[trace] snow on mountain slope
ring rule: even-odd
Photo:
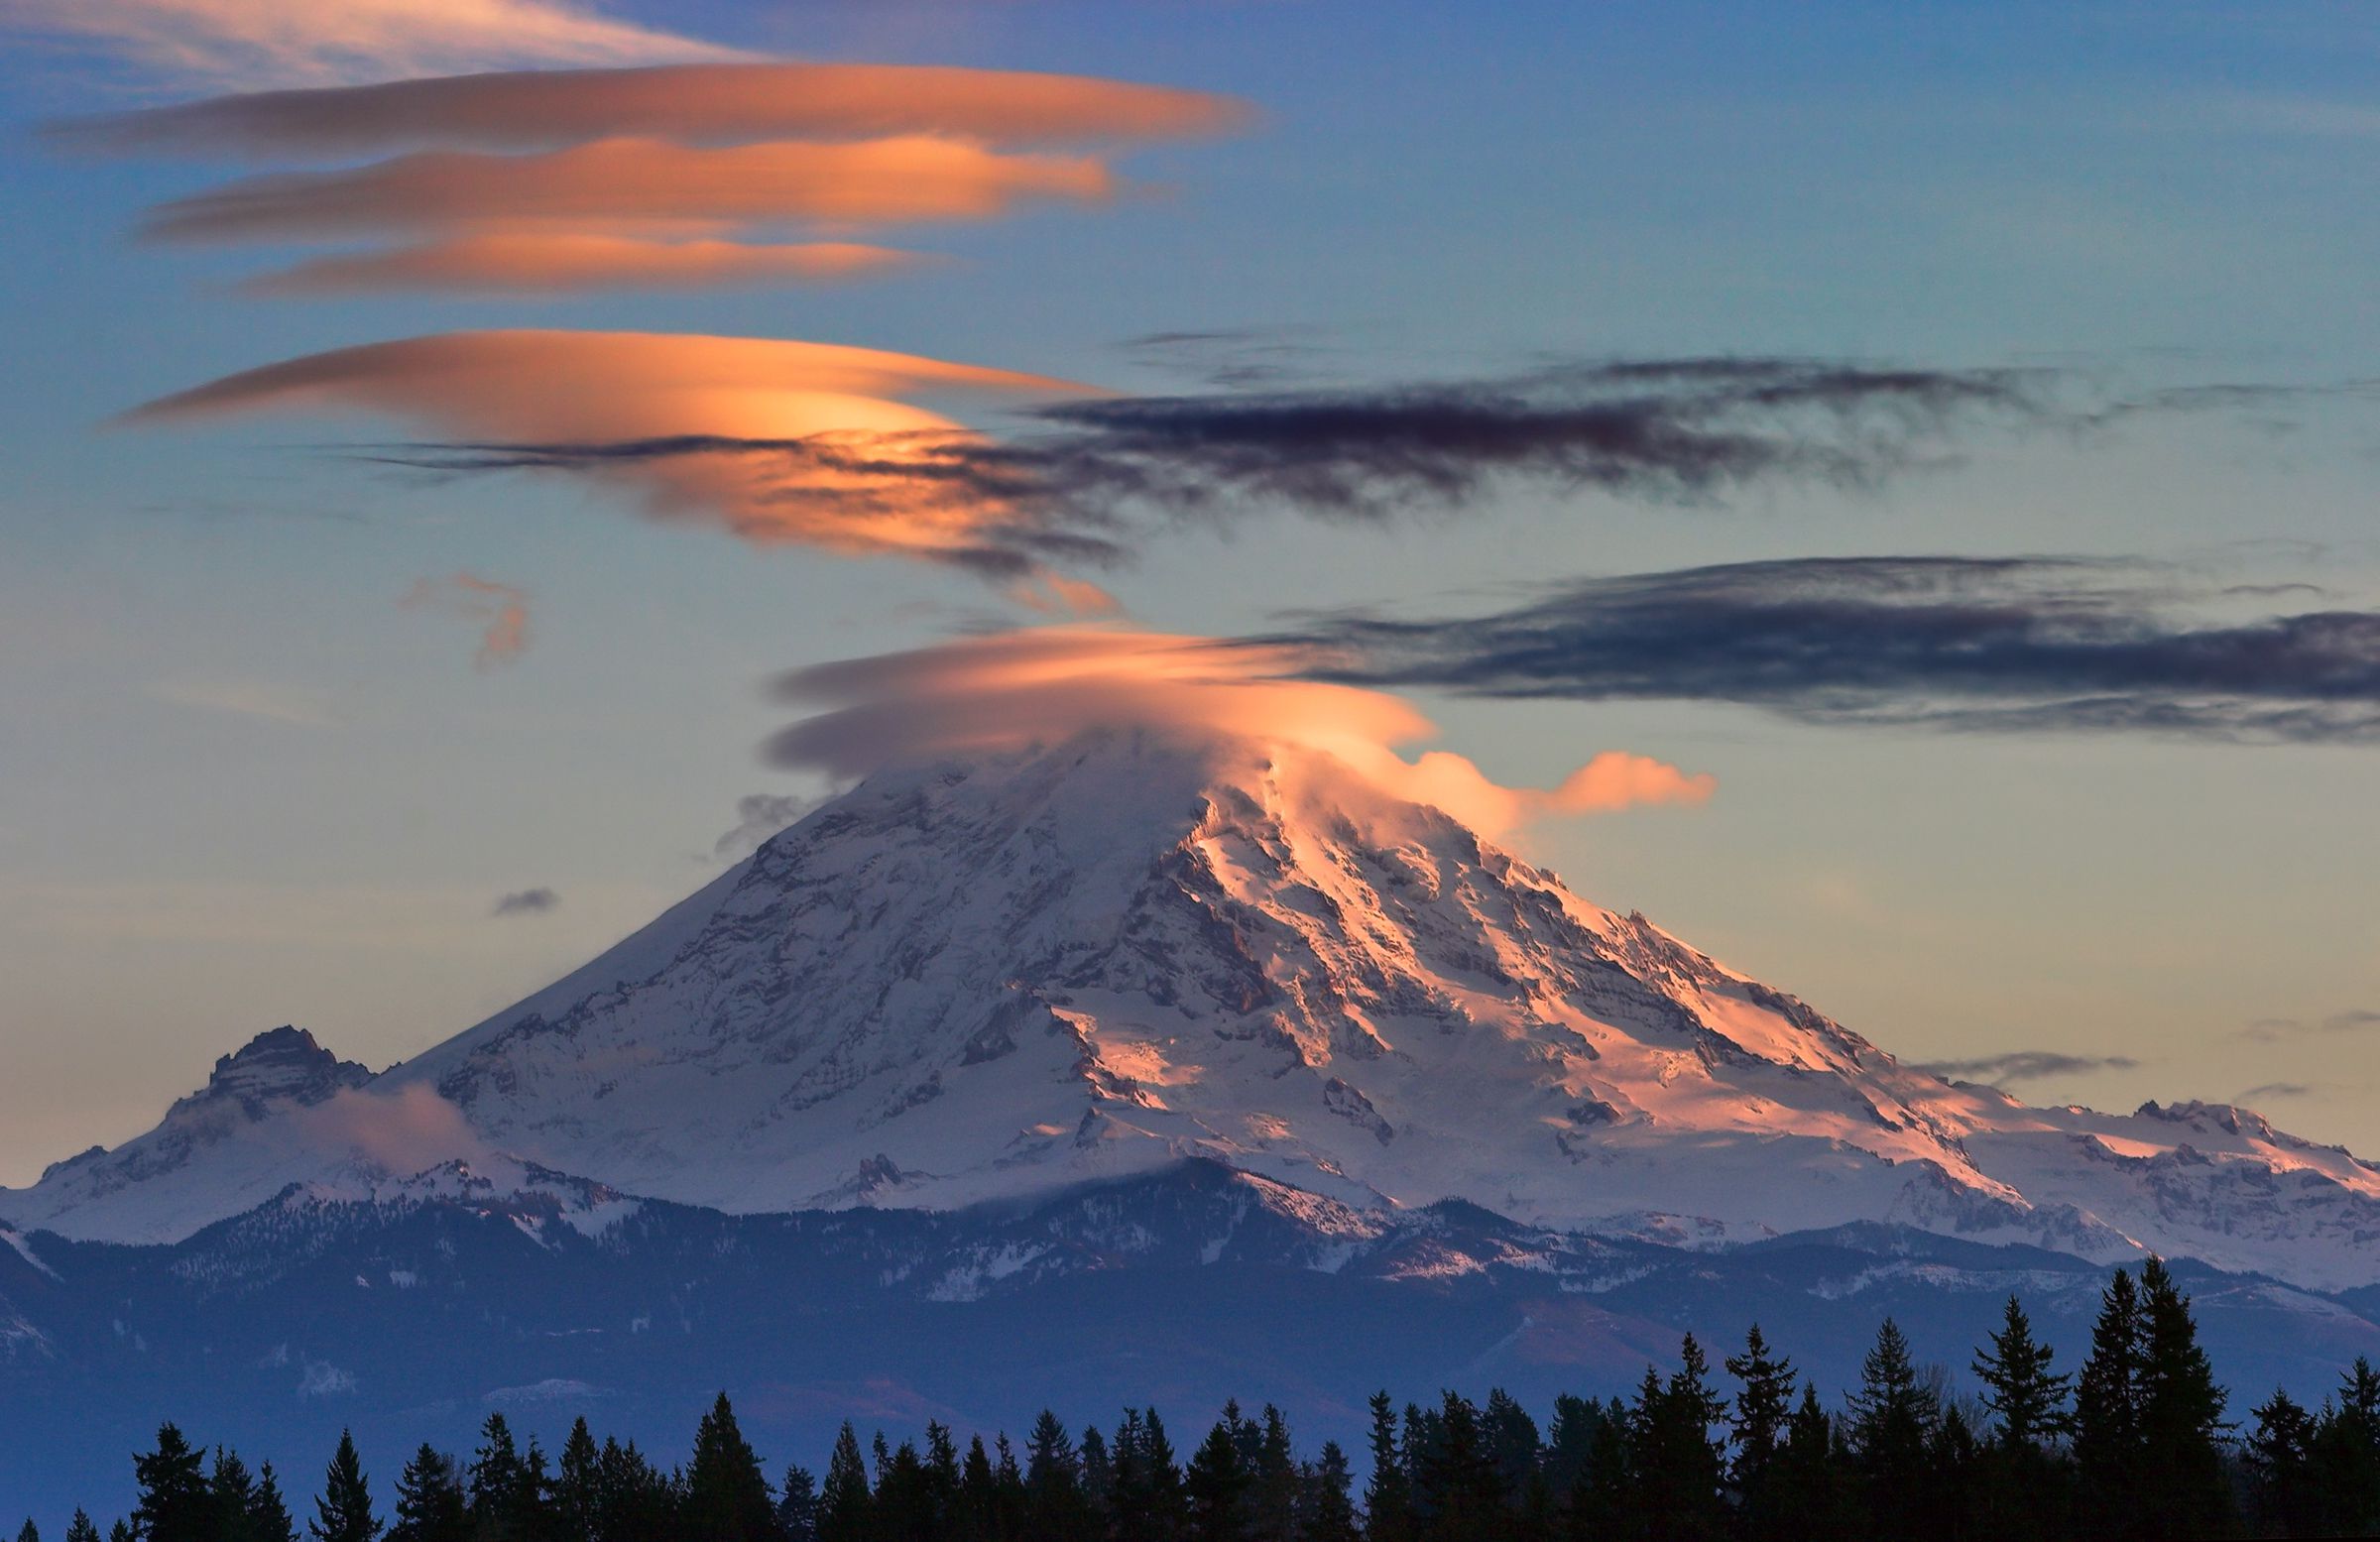
[[[1868,1219],[2113,1259],[2145,1246],[2332,1287],[2380,1276],[2380,1173],[2342,1152],[2290,1138],[2243,1111],[2189,1105],[2122,1116],[2040,1109],[1914,1071],[1795,1000],[1725,969],[1642,919],[1602,910],[1433,808],[1388,796],[1321,750],[1212,736],[1113,728],[1027,754],[987,754],[875,774],[586,969],[349,1095],[359,1109],[409,1111],[410,1147],[378,1154],[275,1092],[224,1138],[147,1171],[144,1141],[161,1150],[190,1099],[153,1135],[0,1197],[0,1218],[88,1238],[172,1237],[252,1206],[286,1182],[348,1183],[496,1149],[629,1193],[737,1212],[1007,1202],[1201,1156],[1359,1208],[1464,1199],[1531,1225],[1715,1243]],[[441,1133],[428,1113],[455,1108],[469,1121]]]
[[[50,1166],[36,1185],[22,1192],[0,1191],[0,1216],[27,1230],[43,1228],[119,1241],[168,1241],[270,1198],[298,1172],[324,1175],[338,1167],[343,1119],[324,1112],[335,1099],[353,1100],[374,1075],[365,1065],[340,1060],[304,1030],[284,1026],[260,1034],[239,1050],[218,1059],[205,1087],[176,1102],[157,1127],[111,1150],[95,1147]]]

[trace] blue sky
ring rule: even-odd
[[[1939,447],[1942,463],[1862,489],[1787,478],[1680,504],[1524,481],[1384,531],[1264,511],[1231,529],[1163,531],[1104,583],[1141,626],[1235,637],[1316,605],[1434,617],[1495,608],[1536,582],[1763,558],[2068,552],[2145,560],[2207,586],[2315,582],[2324,607],[2369,611],[2380,583],[2372,511],[2380,402],[2337,386],[2377,375],[2380,56],[2365,12],[2345,5],[2239,6],[1061,4],[614,6],[610,16],[770,56],[1076,72],[1232,94],[1260,114],[1247,131],[1118,154],[1132,189],[1109,203],[892,230],[885,238],[951,261],[867,284],[589,296],[254,300],[224,291],[289,253],[136,243],[142,210],[256,170],[237,161],[68,155],[27,131],[0,142],[0,296],[13,365],[0,379],[0,1182],[139,1128],[252,1032],[292,1019],[375,1066],[416,1051],[540,985],[705,880],[744,795],[819,791],[755,755],[787,712],[759,689],[773,671],[1035,618],[947,566],[743,542],[698,521],[653,522],[608,481],[411,475],[324,450],[405,430],[278,415],[129,430],[105,423],[141,402],[277,359],[421,333],[519,326],[804,338],[1056,376],[1134,394],[1200,391],[1216,358],[1274,367],[1283,390],[1507,376],[1556,360],[1784,354],[1947,369],[2053,368],[2075,402],[2232,382],[2323,390],[2220,411],[2142,415],[2102,427],[1979,422]],[[1719,777],[1713,802],[1533,826],[1522,844],[1603,903],[1635,908],[1917,1061],[2051,1050],[2101,1063],[2014,1089],[2062,1101],[2249,1097],[2286,1127],[2379,1151],[2380,968],[2380,785],[2369,743],[2219,744],[2186,736],[1818,726],[1720,702],[1492,701],[1418,693],[1450,745],[1505,779],[1544,784],[1598,749],[1625,748]],[[0,107],[15,124],[315,79],[166,64],[114,34],[60,38],[33,5],[0,62]],[[475,670],[476,621],[404,596],[462,571],[528,591],[527,652]],[[550,911],[492,916],[498,896],[538,886],[559,896]],[[1130,345],[1157,333],[1229,333],[1203,351]]]

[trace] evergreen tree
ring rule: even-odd
[[[1250,1477],[1242,1457],[1237,1435],[1237,1406],[1217,1424],[1195,1453],[1185,1475],[1191,1537],[1197,1542],[1242,1542],[1248,1534],[1245,1499]]]
[[[776,1514],[778,1530],[786,1542],[817,1542],[819,1502],[815,1478],[805,1467],[793,1465],[788,1467],[781,1485]]]
[[[134,1457],[137,1497],[130,1528],[145,1542],[212,1542],[217,1519],[211,1489],[202,1470],[202,1452],[191,1446],[175,1424],[168,1422],[159,1429],[157,1449]]]
[[[958,1536],[970,1542],[981,1542],[994,1536],[998,1519],[998,1498],[996,1477],[982,1439],[979,1435],[972,1437],[962,1468],[960,1490],[960,1521],[955,1529]]]
[[[2143,1333],[2140,1387],[2140,1455],[2146,1472],[2155,1476],[2140,1497],[2139,1516],[2147,1536],[2181,1538],[2217,1535],[2230,1530],[2232,1505],[2223,1461],[2225,1391],[2214,1380],[2210,1364],[2198,1339],[2189,1297],[2181,1292],[2161,1258],[2149,1257],[2141,1275]]]
[[[529,1473],[507,1422],[501,1412],[492,1412],[482,1424],[482,1441],[467,1471],[468,1504],[474,1536],[485,1542],[529,1542],[517,1532],[519,1516],[534,1495],[525,1496]]]
[[[281,1490],[276,1472],[270,1461],[260,1465],[250,1509],[250,1533],[255,1542],[298,1542],[296,1521]]]
[[[2314,1416],[2278,1387],[2269,1400],[2251,1411],[2257,1423],[2246,1441],[2243,1456],[2263,1533],[2276,1536],[2314,1536],[2326,1530],[2315,1481],[2316,1442],[2320,1428]]]
[[[208,1488],[215,1515],[215,1542],[256,1542],[256,1530],[252,1513],[256,1497],[254,1479],[235,1451],[217,1446]]]
[[[1767,1479],[1783,1443],[1792,1413],[1796,1376],[1790,1360],[1772,1353],[1757,1323],[1749,1328],[1743,1353],[1726,1360],[1726,1370],[1740,1383],[1733,1402],[1730,1438],[1734,1451],[1728,1475],[1748,1530],[1760,1530],[1769,1507]]]
[[[1708,1384],[1709,1362],[1691,1333],[1681,1341],[1681,1367],[1664,1383],[1649,1365],[1627,1418],[1628,1489],[1615,1520],[1658,1542],[1686,1542],[1718,1535],[1723,1525],[1724,1447],[1714,1436],[1728,1406]]]
[[[1501,1388],[1492,1388],[1482,1412],[1483,1437],[1504,1507],[1513,1512],[1525,1511],[1538,1476],[1540,1433],[1534,1420],[1520,1404]]]
[[[1109,1531],[1121,1542],[1174,1542],[1188,1523],[1188,1501],[1183,1500],[1183,1476],[1164,1422],[1153,1409],[1126,1409],[1111,1451],[1117,1473],[1109,1499]]]
[[[1989,1336],[1988,1348],[1977,1352],[1971,1367],[1984,1389],[1981,1402],[1997,1419],[1991,1438],[2000,1448],[2038,1450],[2066,1431],[2070,1422],[2065,1410],[2070,1376],[2052,1372],[2053,1349],[2033,1337],[2029,1320],[2013,1293],[2005,1301],[2002,1328]]]
[[[1033,1535],[1055,1542],[1067,1542],[1088,1535],[1092,1516],[1083,1491],[1081,1462],[1067,1429],[1052,1410],[1043,1409],[1028,1436],[1023,1477],[1029,1522]]]
[[[1762,1542],[1812,1542],[1856,1534],[1844,1463],[1839,1458],[1844,1446],[1812,1383],[1806,1382],[1765,1481],[1770,1503],[1745,1529],[1746,1535]]]
[[[609,1542],[604,1533],[605,1512],[602,1456],[583,1415],[575,1419],[561,1451],[549,1498],[550,1529],[557,1542]]]
[[[1974,1505],[1977,1523],[1992,1535],[2015,1542],[2054,1535],[2064,1530],[2068,1486],[2066,1466],[2053,1443],[2073,1425],[2066,1408],[2070,1376],[2052,1371],[2053,1351],[2035,1338],[2019,1300],[2013,1294],[2005,1301],[2002,1326],[1975,1355],[1970,1366],[1982,1386],[1981,1404],[1994,1418],[1987,1449],[1979,1463]]]
[[[102,1542],[101,1534],[95,1524],[83,1509],[77,1507],[64,1534],[64,1542]]]
[[[936,1421],[927,1424],[926,1486],[933,1514],[945,1534],[950,1534],[959,1514],[959,1497],[961,1482],[960,1464],[952,1434],[948,1426]]]
[[[470,1524],[467,1502],[454,1461],[424,1442],[403,1469],[397,1482],[394,1520],[388,1532],[388,1542],[469,1542]]]
[[[2077,1471],[2079,1519],[2085,1528],[2107,1536],[2127,1536],[2138,1513],[2137,1497],[2142,1476],[2142,1387],[2145,1327],[2138,1294],[2131,1275],[2119,1267],[2102,1293],[2101,1308],[2092,1328],[2090,1352],[2077,1378],[2072,1449]]]
[[[1434,1542],[1464,1542],[1500,1535],[1505,1506],[1494,1460],[1488,1447],[1480,1412],[1469,1400],[1452,1391],[1443,1394],[1426,1449],[1419,1488],[1430,1496],[1422,1535]]]
[[[1298,1542],[1358,1542],[1364,1534],[1359,1528],[1351,1495],[1353,1478],[1348,1459],[1337,1442],[1326,1442],[1306,1478],[1302,1520],[1297,1534]]]
[[[722,1391],[697,1428],[692,1458],[686,1474],[684,1523],[710,1542],[776,1542],[774,1503],[760,1459],[742,1434],[726,1392]]]
[[[17,1542],[40,1542],[40,1534],[38,1526],[33,1518],[28,1517],[24,1522],[18,1534]]]
[[[819,1542],[870,1542],[873,1519],[873,1493],[855,1430],[847,1420],[841,1427],[828,1464],[819,1501],[817,1530]]]
[[[1389,1394],[1381,1389],[1369,1399],[1370,1424],[1369,1447],[1371,1471],[1365,1497],[1365,1535],[1368,1542],[1411,1542],[1414,1532],[1410,1488],[1398,1445],[1396,1417]]]
[[[879,1475],[874,1503],[874,1535],[881,1542],[942,1542],[943,1535],[932,1506],[924,1464],[912,1442],[904,1441],[891,1454]]]
[[[2344,1377],[2337,1396],[2327,1405],[2316,1433],[2312,1481],[2317,1496],[2315,1503],[2328,1528],[2351,1534],[2380,1532],[2380,1375],[2367,1359],[2359,1357]]]
[[[1856,1455],[1870,1518],[1886,1535],[1919,1535],[1930,1447],[1941,1410],[1937,1393],[1919,1377],[1906,1339],[1892,1318],[1887,1316],[1862,1364],[1860,1387],[1847,1399],[1849,1441]]]
[[[1285,1416],[1276,1406],[1268,1403],[1255,1423],[1249,1500],[1249,1520],[1258,1537],[1290,1539],[1295,1536],[1298,1517],[1299,1480],[1298,1466]]]
[[[603,1542],[628,1542],[633,1539],[672,1535],[678,1524],[678,1486],[672,1478],[654,1468],[632,1441],[624,1446],[615,1438],[606,1438],[598,1462],[599,1519],[598,1533]]]
[[[1008,1435],[1003,1431],[996,1437],[992,1478],[995,1535],[1007,1538],[1019,1538],[1025,1535],[1028,1497],[1017,1461]]]
[[[1102,1531],[1113,1500],[1115,1474],[1112,1454],[1105,1437],[1095,1423],[1084,1427],[1080,1445],[1083,1494],[1094,1517],[1094,1531]]]
[[[1930,1542],[1963,1542],[1967,1537],[1990,1535],[1997,1542],[1999,1532],[1981,1530],[1977,1519],[1980,1449],[1964,1413],[1956,1403],[1947,1403],[1934,1427],[1929,1445],[1929,1471],[1916,1484],[1917,1506]]]
[[[133,1526],[126,1518],[118,1517],[111,1526],[107,1542],[138,1542]]]
[[[326,1470],[323,1492],[316,1499],[316,1517],[308,1523],[309,1533],[319,1542],[374,1542],[384,1528],[373,1514],[368,1485],[351,1434],[345,1430]]]

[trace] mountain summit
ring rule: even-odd
[[[1731,972],[1638,916],[1605,910],[1432,807],[1390,795],[1321,749],[1141,727],[1092,731],[1035,751],[976,755],[879,772],[774,838],[753,857],[559,984],[318,1109],[324,1098],[260,1078],[219,1139],[180,1157],[171,1226],[129,1163],[102,1184],[75,1179],[84,1157],[0,1200],[0,1218],[76,1237],[167,1240],[255,1205],[260,1183],[402,1178],[445,1158],[502,1153],[636,1195],[742,1213],[1036,1201],[1082,1183],[1212,1161],[1362,1211],[1465,1200],[1530,1225],[1709,1245],[1869,1220],[2114,1260],[2145,1248],[2335,1287],[2380,1273],[2380,1170],[2225,1106],[2149,1104],[2130,1116],[2043,1108],[1912,1070],[1796,999]],[[345,1139],[334,1116],[352,1107],[358,1127],[403,1126],[409,1140]],[[228,1176],[218,1195],[196,1178],[211,1162]]]

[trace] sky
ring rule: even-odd
[[[1041,626],[1070,651],[1183,640],[1394,707],[1401,754],[1441,751],[1526,855],[1916,1060],[2053,1102],[2238,1101],[2311,1137],[2380,1153],[2380,34],[2349,4],[1411,4],[1396,0],[832,0],[566,6],[547,0],[0,0],[0,1184],[144,1129],[221,1054],[286,1021],[378,1068],[468,1027],[641,925],[857,769],[769,751],[814,703],[779,688],[834,660],[980,649],[982,632]]]

